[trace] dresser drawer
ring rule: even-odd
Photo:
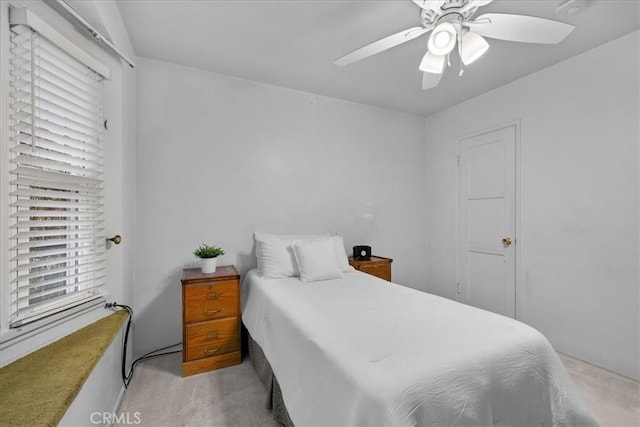
[[[184,288],[184,319],[186,323],[190,323],[229,317],[233,317],[238,315],[238,303],[239,299],[238,290],[238,280],[231,280],[229,281],[221,281],[209,284],[187,285]]]
[[[185,329],[185,361],[194,360],[223,354],[239,350],[239,318],[237,317],[223,319],[203,322],[195,324],[187,325]]]

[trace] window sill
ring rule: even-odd
[[[42,426],[56,425],[64,415],[95,366],[118,333],[127,316],[127,311],[121,310],[91,324],[0,369],[0,388],[4,396],[0,404],[0,417],[6,425],[17,425]]]
[[[0,350],[4,349],[25,340],[46,330],[51,329],[63,324],[69,320],[84,314],[99,307],[104,307],[108,295],[101,295],[95,299],[85,303],[76,306],[64,311],[52,315],[35,321],[16,328],[8,329],[0,334]]]

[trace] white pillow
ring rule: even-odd
[[[258,261],[260,273],[263,277],[272,278],[289,277],[298,276],[299,274],[290,241],[277,238],[271,238],[264,241],[257,241],[256,246],[256,252],[260,254]]]
[[[296,241],[305,241],[325,237],[328,235],[279,235],[271,233],[255,232],[254,237],[256,241],[256,247],[257,267],[261,275],[268,278],[292,277],[300,275],[296,261],[293,253],[292,244]]]
[[[296,241],[292,245],[294,254],[298,265],[301,279],[306,282],[334,279],[344,277],[336,256],[336,239],[333,237],[326,237],[317,239]]]
[[[255,232],[254,237],[256,241],[256,248],[257,268],[260,274],[264,277],[270,278],[299,276],[300,275],[297,263],[291,245],[297,241],[304,241],[328,238],[333,240],[335,247],[335,255],[341,271],[346,272],[355,270],[349,265],[342,236],[323,234],[278,234],[262,232]]]

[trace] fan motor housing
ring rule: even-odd
[[[421,9],[421,24],[426,27],[441,23],[442,22],[459,22],[469,20],[474,15],[478,8],[479,7],[473,7],[460,14],[460,10],[466,6],[468,2],[467,0],[449,0],[443,4],[439,9]]]

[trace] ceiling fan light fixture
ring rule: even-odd
[[[455,28],[450,22],[445,22],[438,25],[432,32],[428,41],[428,50],[435,55],[439,55],[440,56],[445,55],[452,51],[456,43],[456,39],[457,33]]]
[[[471,64],[479,58],[489,49],[489,45],[483,37],[476,33],[469,30],[462,38],[460,46],[460,54],[462,61],[465,65]]]
[[[439,74],[443,72],[445,61],[445,56],[435,55],[429,51],[427,51],[423,58],[419,67],[421,71],[434,74]]]

